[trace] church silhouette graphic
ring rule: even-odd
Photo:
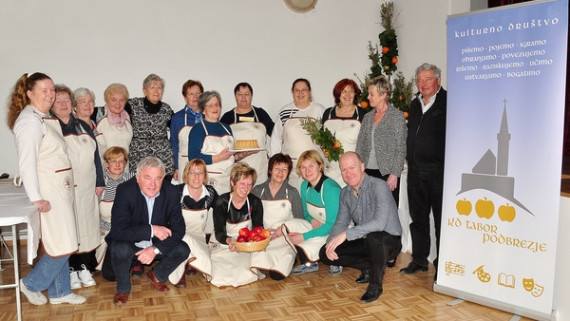
[[[509,143],[512,135],[508,132],[506,101],[504,99],[504,108],[499,132],[497,136],[498,143],[497,156],[489,149],[487,151],[473,168],[471,173],[462,173],[461,190],[456,194],[458,195],[471,190],[482,189],[490,191],[507,199],[532,215],[535,215],[529,210],[519,201],[514,197],[515,177],[508,177],[509,153]]]

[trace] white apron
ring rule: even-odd
[[[105,256],[107,248],[107,244],[105,238],[109,232],[104,230],[100,229],[100,244],[97,248],[95,254],[97,262],[96,270],[101,270]],[[114,201],[99,201],[99,207],[100,219],[111,223],[111,212]]]
[[[180,184],[184,182],[183,179],[183,172],[187,163],[189,162],[188,155],[188,142],[189,136],[192,126],[186,125],[186,119],[187,115],[185,115],[185,126],[183,126],[177,134],[178,136],[178,171],[179,169],[178,176],[178,181]]]
[[[303,182],[303,178],[298,175],[295,170],[298,158],[304,151],[313,149],[319,151],[322,157],[322,151],[318,145],[314,144],[309,134],[307,134],[306,130],[301,127],[301,120],[306,119],[306,117],[299,118],[295,117],[288,118],[283,125],[283,132],[282,153],[287,154],[291,157],[293,164],[293,170],[290,174],[288,183],[299,190],[302,182]]]
[[[60,125],[58,120],[45,118],[44,123],[46,131],[39,147],[37,163],[37,171],[40,191],[42,198],[50,202],[51,210],[46,213],[40,213],[41,238],[45,253],[51,257],[70,255],[78,249],[78,241],[76,219],[74,209],[74,193],[73,172],[66,151],[66,144],[63,138]]]
[[[108,119],[105,115],[104,117],[100,119],[97,125],[97,131],[103,135],[106,144],[106,148],[102,153],[106,152],[106,149],[112,146],[118,146],[124,148],[128,153],[130,144],[133,134],[132,126],[129,121],[125,121],[124,126],[120,129],[115,126],[111,126],[108,121]]]
[[[69,134],[64,137],[67,144],[68,156],[72,166],[75,186],[75,211],[77,219],[79,240],[79,253],[90,252],[100,245],[99,213],[98,198],[95,193],[96,183],[96,172],[94,160],[94,155],[96,148],[96,141],[86,133],[80,134]]]
[[[351,151],[355,151],[358,136],[361,125],[361,122],[356,119],[330,119],[325,121],[324,127],[329,129],[341,143],[345,152]],[[329,161],[324,157],[325,162],[324,171],[325,175],[333,179],[343,188],[347,184],[343,181],[338,161]]]
[[[257,269],[251,267],[251,253],[245,252],[231,252],[228,245],[218,243],[216,239],[210,240],[210,252],[212,268],[212,275],[209,281],[214,285],[218,287],[231,286],[236,287],[254,282],[258,280]],[[244,227],[252,228],[251,215],[247,220],[236,223],[232,223],[226,222],[226,229],[229,237],[236,239],[239,234],[239,230]],[[231,205],[231,197],[228,206],[228,212]],[[249,209],[249,198],[247,205]]]
[[[238,122],[238,116],[234,110],[234,123],[230,125],[235,140],[249,140],[256,139],[260,148],[265,148],[267,143],[267,137],[266,128],[264,124],[260,122],[253,107],[254,117],[254,121],[250,122],[246,121]],[[240,161],[247,163],[251,167],[255,169],[257,174],[257,182],[266,182],[268,175],[268,159],[266,150],[262,150],[244,158]]]
[[[286,277],[290,274],[296,255],[295,245],[288,239],[286,229],[283,227],[285,223],[294,219],[292,212],[292,203],[287,199],[281,199],[279,200],[262,200],[264,212],[264,227],[267,228],[281,229],[284,236],[271,240],[265,251],[253,252],[251,261],[252,267],[264,270],[276,271]],[[261,195],[264,194],[262,190]]]
[[[182,215],[183,215],[186,227],[185,234],[182,240],[190,246],[190,253],[187,260],[181,263],[169,276],[170,282],[174,284],[178,283],[184,274],[187,262],[190,262],[191,266],[208,278],[212,275],[209,248],[205,240],[206,235],[204,231],[208,217],[208,209],[193,210],[187,209],[182,209]]]
[[[107,116],[102,117],[97,124],[97,130],[100,135],[96,136],[99,147],[99,152],[101,156],[102,164],[106,164],[104,162],[103,156],[106,151],[109,147],[116,146],[124,148],[128,154],[129,150],[129,146],[132,139],[133,133],[132,126],[129,121],[125,121],[124,126],[120,129],[115,126],[112,126],[109,124]],[[126,162],[124,171],[127,172],[129,171],[129,166],[128,162]]]
[[[229,180],[231,168],[233,167],[234,161],[234,157],[232,156],[225,160],[207,165],[208,174],[209,180],[208,184],[214,186],[219,196],[230,191],[230,185]],[[228,130],[223,126],[224,129],[227,133],[227,135],[221,136],[217,136],[209,135],[205,125],[201,122],[206,134],[201,151],[202,154],[211,155],[216,155],[226,148],[233,149],[234,145],[234,139]]]

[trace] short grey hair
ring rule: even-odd
[[[420,72],[428,70],[432,70],[436,79],[439,79],[441,75],[441,70],[435,65],[427,63],[423,63],[423,64],[416,68],[415,73],[416,79]]]
[[[200,112],[203,112],[206,106],[207,102],[209,102],[212,98],[216,97],[219,101],[220,107],[222,106],[222,102],[220,94],[216,91],[206,91],[199,96],[198,101],[198,106],[200,110]]]
[[[163,162],[158,157],[152,156],[147,156],[138,162],[136,170],[136,176],[139,177],[141,172],[144,167],[151,168],[159,168],[162,170],[163,176],[164,178],[166,171],[165,166]]]
[[[88,96],[89,95],[93,101],[94,102],[96,98],[94,93],[93,91],[89,89],[84,87],[81,87],[74,90],[73,95],[74,96],[72,101],[74,101],[73,107],[74,106],[76,106],[77,100],[82,97]]]
[[[144,79],[143,84],[143,89],[144,89],[148,88],[151,84],[153,82],[159,82],[164,89],[164,80],[160,77],[157,75],[153,73],[151,73]]]

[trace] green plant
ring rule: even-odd
[[[301,120],[301,124],[302,128],[306,130],[315,144],[319,145],[325,156],[330,161],[338,161],[340,157],[344,152],[344,150],[341,143],[335,136],[328,128],[324,128],[320,120],[315,120],[308,117]]]

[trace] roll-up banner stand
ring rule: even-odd
[[[447,105],[446,150],[443,207],[438,274],[435,291],[530,318],[550,321],[557,315],[552,311],[560,194],[567,52],[568,0],[553,1],[537,1],[449,17],[447,23],[448,98]]]

